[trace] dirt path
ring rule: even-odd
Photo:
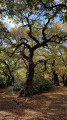
[[[44,93],[40,95],[37,95],[33,96],[30,100],[28,97],[25,101],[25,98],[18,98],[18,104],[12,100],[18,96],[7,96],[7,97],[2,95],[2,91],[0,94],[0,120],[67,120],[67,88],[65,87],[59,87],[57,88],[53,91],[48,93]]]

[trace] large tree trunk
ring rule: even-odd
[[[26,76],[26,82],[24,88],[24,95],[27,96],[32,96],[33,94],[33,88],[32,84],[34,75],[34,64],[32,60],[32,58],[29,58],[28,64],[28,68]]]
[[[29,96],[30,98],[33,94],[33,86],[32,86],[34,74],[34,64],[32,58],[33,60],[33,56],[29,56],[28,63],[28,67],[26,75],[26,81],[24,87],[25,88],[21,91],[19,96],[22,96],[23,93],[25,97]]]

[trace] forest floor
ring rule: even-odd
[[[31,98],[26,98],[26,99],[22,97],[23,98],[18,98],[17,101],[19,103],[17,103],[14,101],[12,100],[17,98],[17,95],[7,95],[9,96],[4,95],[4,91],[6,91],[9,89],[5,89],[1,90],[0,88],[0,120],[67,120],[67,87],[60,86],[56,88],[54,88],[56,89],[52,91],[47,93],[43,93],[39,95],[35,95]]]

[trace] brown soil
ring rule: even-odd
[[[46,93],[44,93],[40,95],[35,95],[31,98],[19,98],[18,97],[17,102],[13,100],[17,98],[17,95],[10,96],[6,96],[2,93],[6,90],[8,89],[6,89],[0,90],[0,120],[67,120],[67,87],[65,87],[59,86],[61,87],[58,87],[53,91]]]

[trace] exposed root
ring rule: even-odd
[[[13,101],[18,104],[20,103],[16,100],[18,99],[14,99],[11,101]]]
[[[18,98],[21,97],[25,96],[24,95],[24,89],[22,89],[19,94]]]
[[[31,97],[36,94],[41,94],[37,92],[39,91],[36,90],[33,90],[32,95],[30,92],[26,91],[23,89],[22,89],[19,94],[18,98],[21,97]]]

